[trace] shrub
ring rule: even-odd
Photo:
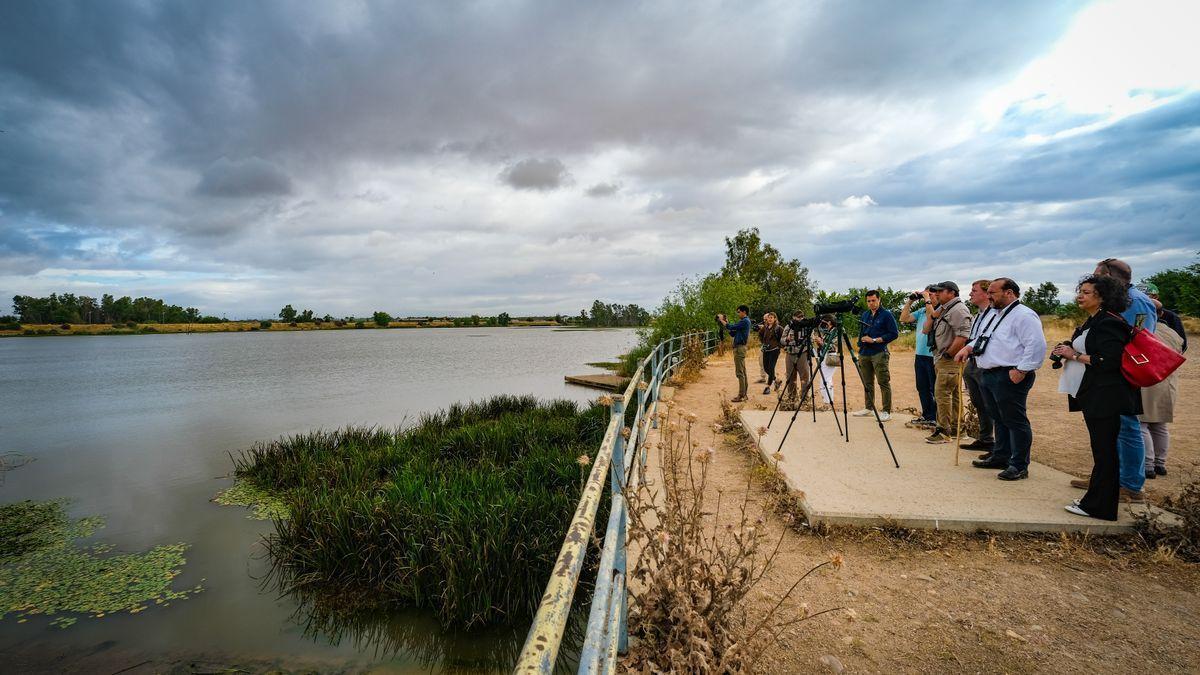
[[[366,326],[365,322],[364,322],[360,320],[355,322],[355,328],[358,329],[362,329]]]
[[[17,322],[8,323],[0,324],[0,330],[13,331],[19,331],[22,329],[22,325]]]
[[[37,333],[32,329],[26,329],[23,331],[23,335],[30,336],[34,335]]]
[[[298,322],[296,321],[291,321],[290,323],[289,321],[289,326],[294,328],[298,326]]]
[[[128,328],[136,328],[138,324],[136,322],[132,321],[127,321],[124,325]]]
[[[572,401],[539,402],[533,397],[501,396],[425,416],[411,429],[396,431],[357,427],[299,435],[253,446],[235,461],[239,477],[282,497],[290,517],[279,521],[267,542],[273,578],[281,591],[298,593],[302,599],[327,598],[369,609],[423,608],[435,611],[443,625],[467,627],[523,619],[534,613],[581,493],[579,455],[595,453],[609,420],[608,409],[596,405],[581,411]]]
[[[1200,562],[1200,476],[1197,472],[1200,465],[1194,465],[1188,475],[1182,491],[1176,496],[1166,498],[1162,504],[1164,508],[1175,513],[1178,518],[1177,524],[1164,523],[1159,514],[1146,511],[1135,511],[1135,527],[1143,542],[1149,548],[1168,552],[1190,562]]]
[[[140,330],[144,333],[156,333],[159,331],[155,327],[147,325],[143,325]]]
[[[69,331],[73,327],[68,323],[64,323],[60,325],[60,329]]]
[[[265,320],[259,321],[259,328],[264,329],[270,329],[273,325],[271,321]]]

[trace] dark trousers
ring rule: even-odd
[[[990,461],[998,463],[1007,463],[1009,468],[1019,471],[1027,469],[1030,461],[1030,450],[1032,443],[1032,430],[1026,412],[1027,396],[1035,380],[1036,372],[1029,372],[1019,385],[1011,382],[1008,368],[982,371],[982,389],[986,405],[992,413],[995,440]]]
[[[964,379],[970,400],[977,413],[979,421],[979,433],[977,440],[986,443],[994,443],[993,423],[992,415],[988,409],[982,390],[981,377],[981,372],[975,364],[973,359],[969,359],[964,372]]]
[[[767,375],[767,385],[769,386],[776,380],[775,369],[780,353],[779,349],[769,350],[762,350],[762,363],[764,371]]]
[[[921,406],[921,417],[930,421],[936,421],[936,401],[934,396],[935,378],[934,360],[932,356],[916,355],[915,360],[915,380]]]
[[[1114,521],[1118,519],[1119,492],[1119,474],[1118,441],[1121,425],[1121,419],[1119,415],[1091,418],[1085,415],[1094,463],[1089,488],[1080,502],[1080,507],[1092,517]]]

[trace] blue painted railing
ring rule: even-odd
[[[628,515],[622,490],[628,480],[637,481],[637,473],[630,471],[635,456],[644,467],[647,455],[643,443],[647,430],[654,422],[661,384],[680,364],[685,345],[693,339],[700,342],[706,355],[716,348],[720,336],[714,331],[673,337],[658,344],[640,364],[623,395],[614,397],[609,425],[592,465],[592,469],[516,666],[517,673],[551,673],[554,668],[589,542],[594,529],[596,512],[603,492],[606,472],[610,490],[611,504],[579,667],[579,673],[614,673],[619,655],[625,653],[628,647],[626,552]],[[637,406],[632,426],[625,428],[626,408],[632,403]]]

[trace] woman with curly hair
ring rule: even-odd
[[[1112,277],[1091,275],[1078,284],[1076,302],[1090,317],[1074,332],[1071,343],[1057,345],[1051,353],[1065,361],[1058,389],[1068,395],[1069,411],[1082,412],[1088,429],[1094,464],[1088,489],[1084,497],[1066,506],[1066,510],[1078,515],[1113,521],[1117,520],[1120,495],[1117,441],[1121,423],[1121,415],[1141,414],[1140,390],[1130,385],[1121,372],[1122,353],[1131,336],[1130,327],[1119,314],[1129,305],[1128,293],[1121,283]]]

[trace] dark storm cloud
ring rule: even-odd
[[[556,189],[571,181],[571,176],[562,162],[555,158],[542,159],[534,158],[529,158],[517,162],[508,166],[500,173],[499,178],[502,182],[516,189],[546,191]]]
[[[846,197],[871,195],[894,235],[904,237],[928,211],[976,241],[964,220],[986,210],[995,221],[1020,225],[1021,247],[1063,222],[1048,214],[1027,215],[1006,201],[1095,198],[1068,209],[1076,219],[1194,222],[1195,203],[1170,192],[1196,189],[1195,138],[1187,135],[1186,114],[1140,130],[1134,117],[1109,129],[1032,146],[1018,141],[1026,133],[1050,135],[1087,121],[1055,111],[1012,111],[997,131],[948,151],[932,151],[944,130],[974,113],[981,95],[1011,78],[1059,37],[1077,5],[1037,2],[975,3],[787,2],[733,5],[686,3],[515,3],[73,2],[7,2],[0,11],[0,150],[0,254],[27,276],[44,267],[166,268],[273,280],[245,286],[246,302],[278,306],[284,292],[322,298],[351,313],[403,286],[408,305],[516,308],[504,303],[589,302],[598,291],[651,305],[672,279],[704,268],[721,256],[720,238],[736,226],[779,221],[778,241],[826,252],[833,268],[860,259],[841,234],[812,234],[825,216],[798,228],[794,210],[813,200],[840,206]],[[1102,199],[1132,185],[1144,192],[1118,209]],[[895,255],[915,269],[921,243]],[[603,243],[574,238],[599,229],[614,235]],[[605,283],[546,293],[596,276]],[[1139,147],[1147,156],[1104,163]],[[559,190],[577,179],[585,190]]]
[[[869,188],[880,202],[900,206],[1012,202],[1074,201],[1141,190],[1149,186],[1168,186],[1186,192],[1200,190],[1200,94],[1194,94],[1092,131],[1036,143],[1021,141],[1006,126],[973,141],[904,163]]]
[[[613,195],[621,189],[621,184],[612,182],[601,182],[591,186],[586,190],[586,194],[591,197],[604,197]]]
[[[232,160],[222,157],[211,165],[204,173],[196,189],[199,194],[217,197],[249,197],[265,195],[286,195],[292,191],[291,179],[278,166],[256,157],[236,160]]]

